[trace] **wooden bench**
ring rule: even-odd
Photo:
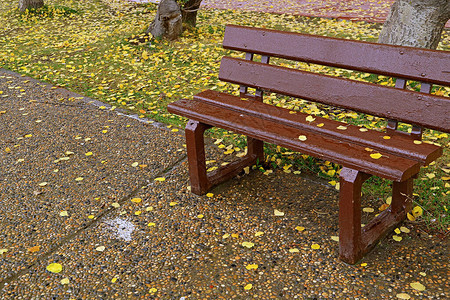
[[[339,222],[340,259],[354,265],[386,234],[404,219],[412,204],[413,179],[417,177],[420,167],[428,164],[442,155],[442,147],[421,141],[424,128],[450,132],[450,98],[429,94],[433,84],[450,86],[450,52],[438,51],[387,45],[264,29],[227,25],[223,44],[224,48],[246,52],[245,59],[223,57],[219,74],[221,80],[240,85],[240,97],[211,90],[204,91],[194,96],[193,100],[182,99],[168,105],[168,111],[189,118],[185,131],[192,193],[203,194],[215,185],[236,175],[245,167],[264,160],[263,142],[271,143],[342,165],[340,176]],[[264,92],[272,92],[384,118],[387,120],[386,131],[382,132],[298,112],[293,114],[287,109],[263,103]],[[213,126],[236,132],[247,136],[248,148],[247,155],[240,160],[210,173],[206,171],[204,143],[204,131]],[[373,175],[394,181],[391,206],[361,229],[361,189],[363,182]],[[268,64],[271,57],[316,64],[387,76],[396,78],[395,87],[390,87]],[[407,80],[420,82],[420,92],[405,89]],[[413,124],[411,132],[407,133],[398,130],[398,122]],[[261,62],[253,61],[254,54],[261,55]],[[250,93],[248,87],[256,89],[255,93]]]

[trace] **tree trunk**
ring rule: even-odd
[[[44,4],[44,0],[19,0],[19,10],[23,12],[24,11],[27,9],[36,8],[34,9],[42,7]]]
[[[154,37],[158,38],[162,38],[170,40],[175,40],[181,35],[182,31],[182,16],[180,7],[176,1],[177,0],[162,0],[159,4],[155,18],[147,30],[147,33],[151,33]]]
[[[199,10],[202,0],[188,0],[184,5],[182,9],[182,20],[183,24],[193,28],[196,27],[197,15],[197,11]]]
[[[450,0],[397,0],[394,4],[380,34],[378,41],[380,43],[436,49],[441,38],[442,32],[446,23],[450,18]]]

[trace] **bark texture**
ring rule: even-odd
[[[189,0],[183,5],[182,12],[182,20],[183,24],[193,28],[196,27],[197,15],[197,11],[199,10],[202,0]]]
[[[159,4],[155,18],[147,30],[147,33],[151,33],[153,37],[162,38],[170,40],[175,40],[181,35],[182,31],[182,15],[180,7],[175,0],[162,0]]]
[[[42,7],[44,4],[44,0],[19,0],[19,10],[23,12],[24,11],[27,9],[36,8],[34,9]]]
[[[450,0],[397,0],[394,4],[380,34],[378,41],[380,43],[409,46],[424,48],[436,49],[440,40],[445,24],[450,18]]]

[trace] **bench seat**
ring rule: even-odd
[[[273,106],[265,103],[253,101],[243,101],[243,98],[220,92],[211,90],[206,90],[195,95],[193,99],[205,102],[224,108],[253,115],[263,119],[270,120],[282,124],[307,131],[317,132],[325,136],[349,143],[371,148],[371,149],[418,161],[424,165],[428,165],[442,155],[442,148],[432,144],[425,143],[418,145],[409,136],[395,135],[390,136],[385,133],[373,130],[366,130],[360,127],[337,121],[328,119],[318,116],[312,116],[316,119],[310,122],[306,118],[310,115],[300,112],[293,114],[290,110]],[[337,129],[340,126],[346,126],[346,130]],[[319,124],[324,124],[318,128]],[[385,139],[388,135],[390,139]]]
[[[368,151],[367,147],[375,148],[376,144],[370,144],[370,141],[365,141],[364,146],[342,140],[337,136],[325,136],[319,133],[323,127],[318,127],[302,128],[296,124],[289,125],[288,122],[279,122],[273,119],[258,116],[258,112],[264,111],[265,108],[272,110],[271,113],[281,119],[287,114],[291,120],[295,118],[301,123],[306,115],[290,115],[288,110],[258,102],[248,103],[247,112],[231,109],[219,104],[234,104],[226,101],[232,99],[241,103],[247,103],[237,97],[233,98],[228,95],[215,104],[196,98],[192,100],[181,100],[170,104],[170,111],[211,126],[218,127],[270,143],[278,145],[306,154],[334,162],[353,169],[395,181],[403,181],[413,176],[419,172],[421,163],[418,161],[388,152],[380,152],[383,156],[379,159],[374,159],[369,156],[374,151]],[[297,138],[301,135],[307,136],[307,140],[301,141]],[[428,148],[441,148],[432,145],[424,144]],[[402,136],[393,137],[394,140],[400,140]],[[404,152],[402,148],[396,148],[397,152]],[[347,127],[348,124],[337,122]],[[410,139],[408,143],[415,145]],[[378,142],[383,141],[382,137]]]

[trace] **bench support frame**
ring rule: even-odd
[[[406,213],[411,210],[412,203],[413,177],[401,182],[393,182],[392,202],[390,206],[361,229],[361,192],[363,183],[372,176],[359,171],[344,167],[340,173],[339,227],[339,253],[340,259],[349,264],[355,264],[367,253],[389,232],[406,218]],[[191,187],[191,191],[198,195],[204,194],[214,186],[231,178],[241,172],[243,168],[254,165],[259,161],[264,161],[263,141],[247,137],[248,147],[246,156],[236,161],[207,174],[204,137],[205,131],[213,126],[189,119],[185,129]]]
[[[254,165],[259,161],[260,162],[264,161],[264,156],[263,141],[258,140],[253,138],[247,137],[247,155],[236,161],[207,174],[205,153],[204,132],[212,126],[193,120],[189,120],[185,128],[186,142],[188,157],[189,170],[191,186],[191,191],[197,195],[201,195],[207,192],[212,187],[222,182],[232,178],[242,171],[243,168]]]
[[[344,167],[341,171],[340,176],[339,226],[339,244],[340,259],[350,264],[355,264],[376,245],[378,241],[382,238],[406,218],[406,213],[411,210],[412,203],[413,177],[401,182],[393,182],[393,186],[392,201],[390,206],[373,219],[365,226],[361,229],[361,193],[362,185],[371,175]]]

